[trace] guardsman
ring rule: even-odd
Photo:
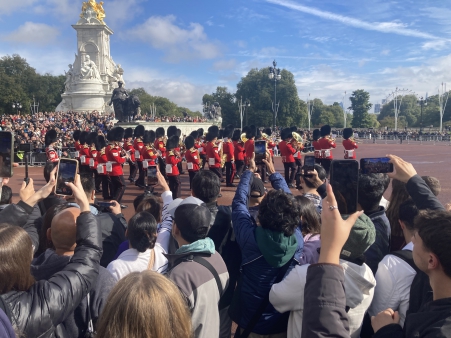
[[[296,151],[291,142],[293,137],[292,136],[292,132],[290,128],[286,128],[281,131],[281,137],[282,141],[278,143],[282,160],[284,167],[285,178],[287,185],[291,188],[295,188],[293,183],[295,178],[296,172],[295,160],[294,155]]]
[[[219,145],[216,143],[218,138],[219,132],[219,128],[216,126],[210,126],[208,130],[206,137],[207,144],[206,149],[207,156],[208,160],[209,170],[213,172],[222,180],[221,161]]]
[[[223,133],[224,140],[223,145],[223,154],[227,157],[225,158],[226,178],[226,187],[237,187],[233,183],[234,178],[235,174],[235,165],[234,146],[232,142],[232,138],[234,129],[233,125],[227,125]]]
[[[135,181],[135,185],[141,188],[145,188],[144,175],[142,151],[144,147],[143,138],[145,131],[145,129],[143,125],[139,125],[135,127],[134,134],[135,139],[133,143],[134,152],[134,156],[137,164],[138,170],[138,180]]]
[[[321,164],[321,146],[319,142],[320,136],[320,130],[318,129],[314,129],[313,132],[312,139],[313,137],[312,146],[314,147],[314,151],[315,161],[317,164]]]
[[[204,170],[205,165],[208,161],[206,154],[206,145],[204,137],[204,129],[200,127],[197,131],[198,138],[197,136],[195,146],[197,150],[198,148],[200,159],[200,170]]]
[[[245,157],[246,165],[249,165],[251,159],[252,159],[254,151],[254,140],[256,136],[257,130],[257,129],[255,125],[250,125],[246,131],[246,135],[247,141],[246,141],[244,146],[245,150]]]
[[[141,151],[141,156],[143,159],[142,163],[143,165],[143,177],[138,179],[143,182],[147,188],[146,176],[147,178],[147,170],[149,166],[156,165],[156,161],[158,157],[157,153],[154,147],[154,143],[156,138],[155,131],[149,130],[150,131],[145,131],[143,139],[144,146]],[[153,191],[153,186],[150,190]]]
[[[78,161],[79,160],[80,154],[79,154],[81,146],[80,145],[79,139],[81,131],[79,130],[75,130],[73,133],[74,144],[75,152],[75,157]]]
[[[191,191],[191,183],[193,179],[196,174],[200,169],[199,165],[200,163],[200,158],[198,150],[195,146],[197,131],[195,131],[185,138],[184,142],[186,149],[185,158],[186,158],[188,174],[189,174],[190,186]]]
[[[98,160],[97,171],[101,181],[102,189],[102,196],[105,201],[111,200],[110,191],[110,179],[107,173],[106,168],[106,164],[108,161],[106,153],[106,148],[107,144],[103,135],[97,135],[96,146],[99,150],[98,155]]]
[[[295,148],[296,152],[294,155],[296,167],[297,167],[296,173],[299,174],[301,173],[302,163],[302,150],[304,149],[303,140],[303,134],[305,134],[301,131],[297,131],[299,130],[295,126],[291,128],[292,134],[292,136],[293,132],[298,134],[302,140],[298,140],[293,136],[292,141],[291,141],[293,148]]]
[[[85,131],[81,131],[79,140],[80,144],[80,165],[79,169],[80,175],[91,177],[92,173],[89,167],[89,161],[90,155],[89,146],[87,142],[88,140],[89,133]]]
[[[123,148],[124,130],[122,127],[114,127],[108,134],[112,133],[111,139],[113,140],[113,144],[108,151],[107,156],[108,161],[106,166],[112,183],[112,191],[111,195],[112,199],[120,203],[122,199],[126,187],[124,178],[122,165],[131,157]],[[121,204],[121,208],[126,208],[127,206]]]
[[[55,144],[57,141],[57,134],[56,130],[52,129],[52,130],[47,131],[45,135],[45,144],[46,148],[45,149],[47,160],[49,162],[58,162],[59,160],[58,152],[55,148]]]
[[[166,152],[167,148],[166,149],[165,135],[165,131],[163,127],[160,127],[156,129],[156,139],[154,143],[154,147],[159,153],[158,152],[159,160],[159,166],[161,174],[166,177],[166,171],[165,173],[166,165],[165,160],[166,156]]]
[[[235,177],[239,178],[241,175],[245,167],[245,153],[244,144],[241,139],[241,129],[237,129],[233,132],[232,139],[234,147],[234,155],[236,167],[236,173]]]
[[[343,131],[343,139],[342,143],[345,149],[344,152],[344,158],[347,159],[356,159],[356,153],[355,149],[358,149],[358,146],[353,137],[353,132],[352,128],[344,128]]]
[[[89,166],[91,171],[94,176],[95,188],[96,193],[98,193],[102,192],[101,185],[101,178],[98,174],[97,170],[98,160],[98,150],[96,145],[97,139],[98,134],[95,132],[91,132],[88,136],[88,142],[90,155],[89,162]]]
[[[180,175],[177,164],[181,161],[180,154],[175,149],[179,144],[179,137],[176,135],[172,135],[174,136],[169,137],[166,144],[166,149],[167,153],[166,160],[166,174],[168,178],[168,184],[171,191],[174,199],[181,197],[181,186]]]
[[[267,128],[262,131],[268,136],[267,145],[267,149],[268,149],[270,154],[273,162],[274,164],[274,148],[277,146],[271,137],[272,133],[272,129],[271,128]]]
[[[336,148],[335,140],[331,138],[331,128],[329,125],[325,125],[321,127],[320,132],[321,137],[319,140],[319,142],[321,146],[321,154],[322,158],[321,163],[325,170],[328,175],[329,173],[330,166],[332,159],[333,161],[333,156],[332,149]]]
[[[124,150],[130,154],[130,158],[127,162],[129,166],[129,177],[128,179],[132,184],[135,180],[136,174],[138,169],[137,166],[136,161],[134,144],[133,137],[134,132],[133,128],[127,128],[125,129],[124,138]]]

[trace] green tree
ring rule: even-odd
[[[360,89],[353,92],[350,98],[351,102],[351,107],[348,109],[352,109],[353,113],[352,126],[355,128],[365,128],[372,127],[373,122],[368,112],[372,105],[369,101],[370,97],[369,93],[361,89]]]
[[[207,103],[211,106],[215,102],[219,103],[221,110],[222,119],[223,119],[222,125],[225,126],[231,124],[236,127],[240,127],[240,120],[238,108],[237,104],[233,101],[234,94],[228,91],[226,87],[217,86],[216,91],[211,94],[205,94],[202,99],[202,102],[205,106]]]

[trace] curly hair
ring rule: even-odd
[[[282,232],[287,236],[292,236],[296,228],[299,224],[301,211],[299,204],[292,194],[288,194],[281,190],[275,190],[275,189],[268,192],[263,199],[260,205],[258,215],[258,219],[262,228],[269,229],[275,231]]]
[[[144,252],[148,249],[153,249],[157,238],[157,223],[155,219],[151,213],[143,211],[136,214],[131,218],[128,224],[127,232],[127,236],[130,242],[131,247],[135,249],[140,252]]]

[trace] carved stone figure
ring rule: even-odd
[[[82,5],[82,10],[79,18],[83,18],[88,20],[94,17],[102,23],[104,23],[103,21],[106,15],[103,6],[104,1],[101,1],[97,4],[95,0],[88,0],[90,1],[83,2]]]
[[[74,73],[72,66],[72,64],[69,64],[69,71],[65,73],[66,75],[66,79],[64,84],[65,86],[65,92],[71,91],[70,90],[72,84]]]
[[[113,75],[117,80],[118,82],[121,81],[125,86],[125,83],[123,77],[124,71],[121,66],[122,65],[118,64],[115,69]]]
[[[119,87],[114,89],[112,95],[111,100],[109,106],[113,105],[115,113],[115,117],[118,121],[122,122],[126,121],[125,110],[125,104],[128,97],[129,96],[125,88],[123,88],[123,82],[119,81],[118,83]]]
[[[95,63],[91,60],[89,55],[86,55],[81,67],[80,72],[80,78],[83,79],[96,79],[100,80],[101,79],[100,74]]]

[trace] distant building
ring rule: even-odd
[[[385,105],[387,103],[387,99],[382,99],[381,103],[383,104],[381,105]]]
[[[377,103],[374,105],[374,112],[375,114],[379,114],[381,110],[381,104]]]

